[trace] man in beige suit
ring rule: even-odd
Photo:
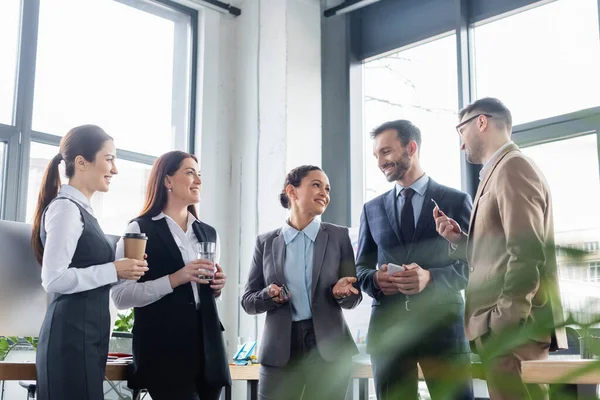
[[[547,397],[547,388],[542,385],[525,385],[521,378],[521,361],[547,358],[549,351],[568,347],[564,328],[556,328],[563,320],[562,308],[559,296],[551,197],[547,182],[538,167],[511,141],[512,119],[510,111],[497,99],[483,98],[460,111],[460,124],[456,127],[469,163],[484,164],[480,174],[480,182],[474,202],[468,234],[462,232],[458,224],[436,207],[434,211],[437,232],[450,242],[453,256],[468,262],[470,273],[466,294],[465,320],[467,337],[482,358],[491,399],[534,399]]]

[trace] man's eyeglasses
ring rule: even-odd
[[[465,125],[474,120],[480,116],[485,116],[489,118],[492,118],[492,115],[481,113],[476,115],[462,122],[456,126],[456,130],[461,137],[462,135],[462,129]]]

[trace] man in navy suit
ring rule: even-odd
[[[439,184],[425,174],[420,164],[421,132],[415,125],[405,119],[383,123],[372,132],[374,155],[388,182],[395,182],[395,187],[365,204],[361,215],[357,260],[357,276],[362,290],[374,298],[367,341],[367,350],[371,356],[378,400],[417,399],[418,383],[417,362],[421,368],[433,400],[440,399],[473,399],[470,371],[470,350],[464,331],[464,303],[461,291],[467,286],[468,266],[449,257],[447,244],[437,233],[433,217],[434,199],[443,212],[458,222],[463,230],[467,230],[473,202],[467,194]],[[401,266],[405,271],[396,272],[388,271],[389,262]]]

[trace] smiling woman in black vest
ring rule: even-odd
[[[114,249],[102,231],[91,207],[91,199],[95,192],[108,192],[112,177],[119,172],[115,166],[116,152],[112,138],[97,125],[83,125],[72,129],[61,139],[59,153],[50,161],[42,181],[32,231],[32,246],[37,259],[42,266],[42,285],[51,296],[52,300],[48,307],[40,332],[36,358],[37,380],[37,399],[42,400],[104,400],[103,384],[108,353],[110,330],[109,298],[110,286],[120,279],[139,279],[147,269],[144,261],[126,259],[115,261]],[[63,160],[69,183],[61,186],[59,167]]]
[[[199,201],[202,182],[196,157],[182,151],[172,151],[158,158],[152,168],[147,189],[145,204],[140,216],[129,224],[126,233],[146,233],[148,240],[146,250],[149,270],[138,283],[124,281],[113,288],[112,297],[118,309],[134,307],[133,350],[135,371],[133,379],[137,385],[147,388],[153,400],[215,400],[219,398],[222,387],[231,385],[220,321],[215,302],[225,284],[226,277],[218,263],[219,247],[218,235],[213,227],[198,220],[195,206]],[[197,254],[199,242],[216,242],[215,263],[198,259]],[[117,259],[124,254],[122,239],[117,246]],[[212,282],[197,277],[213,276]]]

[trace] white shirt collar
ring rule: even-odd
[[[494,153],[486,163],[485,163],[480,171],[479,175],[479,179],[481,180],[490,166],[491,165],[493,164],[495,160],[499,155],[501,153],[508,147],[513,144],[515,144],[510,140],[504,144],[494,152]]]
[[[69,198],[76,201],[80,204],[89,212],[93,215],[93,210],[90,202],[88,198],[80,191],[74,187],[67,184],[62,184],[57,196]]]
[[[163,212],[162,212],[157,215],[151,218],[152,220],[156,221],[165,218],[167,218],[173,222],[175,222],[174,220]],[[191,213],[188,212],[187,228],[189,229],[192,225],[194,222],[199,221],[198,219],[194,217]]]

